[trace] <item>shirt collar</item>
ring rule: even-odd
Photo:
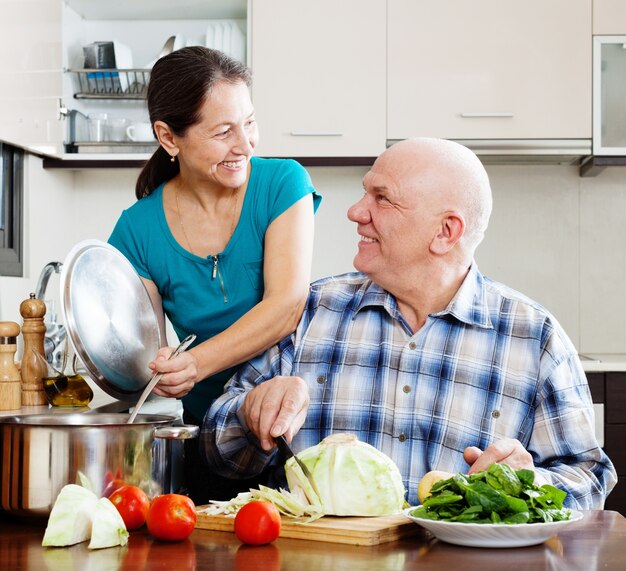
[[[364,282],[357,295],[360,297],[355,305],[355,314],[364,308],[370,306],[383,307],[389,314],[392,318],[401,319],[401,315],[395,297],[376,283],[367,278]]]
[[[454,296],[448,305],[443,311],[433,314],[433,316],[442,316],[448,314],[453,316],[462,322],[484,328],[492,328],[493,326],[490,317],[484,277],[478,270],[476,263],[473,262],[464,280]]]
[[[489,328],[493,327],[490,317],[486,296],[485,281],[475,262],[473,262],[462,284],[446,308],[439,312],[432,314],[435,318],[449,314],[462,322],[480,327]],[[355,305],[355,314],[365,307],[372,306],[382,307],[395,319],[402,319],[395,297],[377,284],[370,280],[366,280],[357,295],[361,297]]]

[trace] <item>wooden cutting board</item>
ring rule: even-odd
[[[282,518],[280,537],[356,545],[376,545],[397,540],[401,538],[422,533],[422,528],[402,514],[397,514],[391,516],[369,517],[340,517],[326,516],[308,524],[296,523],[293,519],[286,517]],[[222,515],[210,515],[198,513],[197,518],[196,529],[230,532],[234,532],[234,517]],[[200,511],[203,506],[197,507]]]

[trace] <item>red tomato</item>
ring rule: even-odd
[[[124,480],[116,478],[109,482],[104,489],[102,493],[102,497],[110,498],[114,491],[118,490],[120,488],[125,485]]]
[[[150,502],[145,492],[140,487],[129,485],[124,485],[116,490],[109,496],[109,500],[114,504],[121,516],[128,531],[140,528],[145,524],[148,511],[150,506]]]
[[[245,504],[237,513],[234,523],[234,527],[235,533],[239,540],[246,544],[255,545],[261,545],[273,542],[279,536],[281,528],[281,519],[280,514],[276,506],[267,501],[256,500]]]
[[[197,517],[194,503],[189,497],[178,494],[166,494],[155,497],[151,502],[147,517],[147,522],[148,530],[152,536],[158,539],[168,541],[181,541],[188,537],[192,532],[195,526]]]

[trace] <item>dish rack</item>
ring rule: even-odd
[[[113,69],[91,68],[82,68],[80,69],[68,69],[67,72],[71,73],[76,79],[76,89],[74,95],[75,99],[145,99],[150,76],[150,69]]]

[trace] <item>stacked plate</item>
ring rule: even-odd
[[[246,54],[246,44],[245,35],[236,20],[212,20],[207,27],[206,36],[206,47],[219,50],[240,61],[245,62]]]

